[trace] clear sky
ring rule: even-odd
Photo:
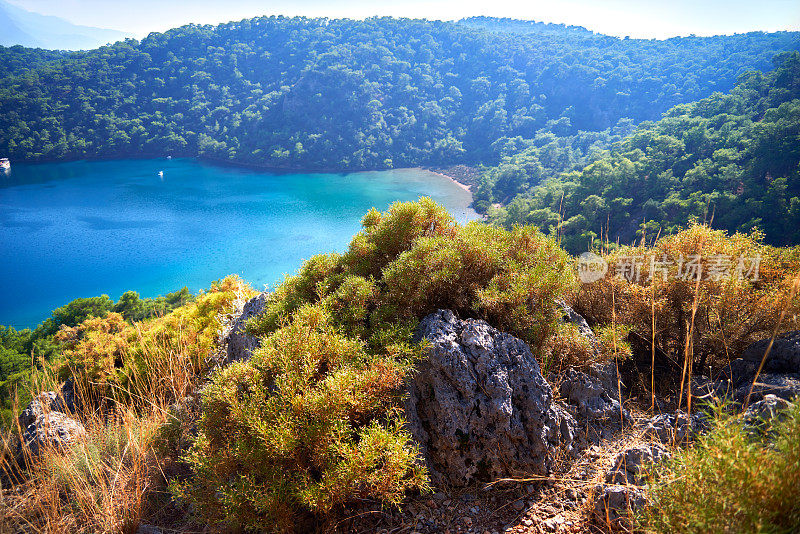
[[[669,1],[645,0],[322,0],[6,0],[10,3],[38,13],[57,16],[78,24],[122,30],[141,37],[152,31],[161,31],[188,23],[217,23],[262,15],[272,14],[360,18],[383,15],[449,20],[478,15],[515,18],[584,26],[593,31],[620,36],[665,38],[678,35],[705,35],[738,33],[756,30],[800,30],[800,0],[673,0]]]

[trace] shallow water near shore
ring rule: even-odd
[[[394,201],[407,201],[429,196],[446,207],[462,223],[478,217],[468,206],[472,195],[447,178],[421,169],[412,169],[336,174],[323,173],[287,174],[211,165],[188,159],[149,159],[14,165],[11,174],[0,178],[0,324],[17,328],[32,327],[46,318],[51,310],[75,298],[107,294],[115,300],[126,290],[135,290],[147,298],[188,286],[193,293],[230,274],[238,274],[258,289],[278,283],[315,253],[345,250],[352,236],[359,230],[361,217],[372,207],[384,210]]]

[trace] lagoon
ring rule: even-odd
[[[342,252],[360,227],[360,219],[372,206],[384,211],[394,201],[409,201],[427,195],[443,205],[462,223],[478,217],[469,207],[471,194],[449,179],[420,169],[410,169],[336,174],[326,173],[287,174],[214,165],[188,159],[150,159],[31,164],[15,164],[10,175],[0,175],[0,324],[18,328],[33,327],[46,318],[53,309],[76,298],[107,294],[115,300],[126,290],[136,290],[144,297],[152,297],[188,286],[193,293],[230,274],[238,274],[258,289],[274,286],[314,254],[333,251]]]

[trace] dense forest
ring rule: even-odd
[[[659,122],[643,122],[632,136],[617,144],[603,157],[583,169],[552,178],[540,185],[542,150],[535,146],[505,159],[501,164],[485,173],[478,195],[478,205],[512,200],[506,208],[490,209],[490,220],[510,227],[516,224],[534,224],[561,237],[563,246],[574,253],[585,250],[597,239],[629,243],[635,239],[675,233],[693,219],[733,232],[761,231],[770,245],[792,245],[800,242],[800,53],[794,52],[775,57],[776,70],[765,74],[753,72],[742,75],[736,88],[728,94],[716,93],[698,102],[675,106]]]
[[[761,33],[659,40],[620,39],[571,27],[482,18],[457,23],[375,17],[365,21],[270,17],[213,26],[191,25],[86,52],[63,54],[18,48],[1,49],[0,86],[0,153],[16,160],[34,160],[174,155],[195,156],[275,167],[355,169],[460,163],[497,164],[501,158],[536,144],[568,150],[550,169],[560,172],[582,164],[641,121],[658,119],[670,107],[731,89],[742,72],[768,69],[774,54],[800,48],[798,32]]]

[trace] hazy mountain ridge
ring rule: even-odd
[[[115,30],[76,25],[62,18],[34,13],[0,0],[0,27],[4,28],[0,36],[0,45],[7,46],[20,45],[33,48],[39,48],[63,50],[83,50],[96,48],[102,45],[122,40],[131,34]]]

